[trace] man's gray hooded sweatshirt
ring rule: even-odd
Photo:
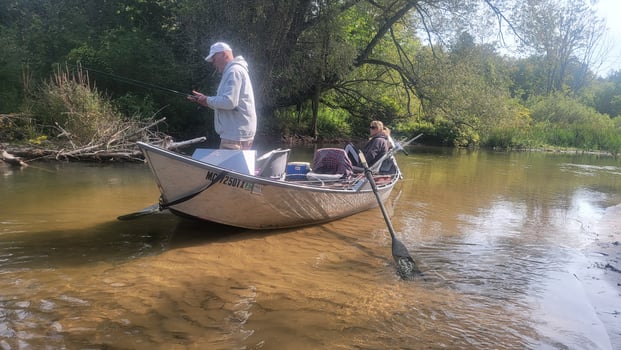
[[[215,119],[214,117],[215,130],[221,138],[236,141],[246,141],[251,140],[255,137],[257,121],[253,90],[248,71],[248,64],[242,56],[237,56],[225,66],[220,83],[217,90],[217,95],[208,97],[208,105],[215,109]]]

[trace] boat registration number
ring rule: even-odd
[[[238,178],[226,175],[219,180],[221,184],[236,188],[240,188],[252,191],[253,183],[247,182]],[[210,181],[214,181],[219,174],[209,171],[205,177],[205,179]]]

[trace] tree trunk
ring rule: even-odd
[[[311,131],[313,139],[316,141],[318,137],[317,129],[317,125],[319,105],[320,98],[321,92],[321,87],[318,83],[316,86],[315,84],[314,92],[312,98],[312,122]]]

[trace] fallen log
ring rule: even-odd
[[[176,149],[185,147],[193,144],[200,143],[206,141],[207,137],[198,137],[200,138],[196,138],[184,141],[177,142],[173,142],[166,145],[165,148],[169,149],[170,150],[176,150]]]
[[[22,159],[11,154],[3,150],[1,154],[1,160],[11,165],[17,166],[24,167],[28,166]]]

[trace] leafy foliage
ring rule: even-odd
[[[594,107],[599,113],[606,114],[611,117],[617,117],[621,116],[621,71],[617,71],[609,76],[607,79],[601,79],[595,82],[590,89],[583,92],[582,97],[586,104]]]
[[[29,101],[30,109],[34,115],[38,116],[38,122],[44,127],[44,131],[49,135],[55,132],[66,131],[65,136],[76,144],[85,145],[97,140],[113,136],[110,132],[117,132],[114,126],[123,121],[123,117],[105,97],[95,89],[90,87],[87,77],[80,70],[75,74],[59,70],[52,79],[45,83],[31,95]]]
[[[621,136],[621,129],[606,115],[602,115],[592,108],[583,105],[575,100],[559,94],[555,94],[537,101],[532,107],[532,116],[541,141],[546,144],[551,145],[591,150],[607,150],[615,153],[619,152]]]
[[[171,133],[191,137],[212,133],[211,110],[197,110],[182,97],[117,80],[114,75],[186,92],[195,89],[208,93],[215,90],[219,79],[203,59],[211,43],[220,40],[230,42],[236,55],[243,55],[249,62],[261,119],[262,133],[303,133],[317,137],[340,135],[344,138],[366,136],[368,121],[378,118],[397,132],[410,133],[425,132],[427,139],[439,144],[462,146],[528,147],[551,144],[614,150],[620,129],[611,118],[621,115],[619,74],[595,81],[589,68],[600,22],[583,0],[537,2],[504,0],[492,2],[439,0],[354,1],[350,2],[294,0],[223,2],[160,0],[79,0],[28,0],[20,1],[0,1],[0,44],[4,48],[0,63],[0,111],[15,111],[28,108],[23,91],[46,91],[47,97],[31,106],[36,118],[47,124],[59,120],[66,124],[80,122],[69,117],[88,112],[66,103],[67,96],[74,93],[82,106],[96,106],[76,87],[50,83],[49,76],[68,63],[67,75],[76,71],[74,64],[93,69],[88,76],[90,87],[104,92],[110,103],[97,106],[104,111],[113,109],[128,118],[141,119],[165,109]],[[509,58],[499,55],[493,44],[482,41],[497,22],[506,20],[505,14],[513,15],[512,27],[524,40],[529,57]]]

